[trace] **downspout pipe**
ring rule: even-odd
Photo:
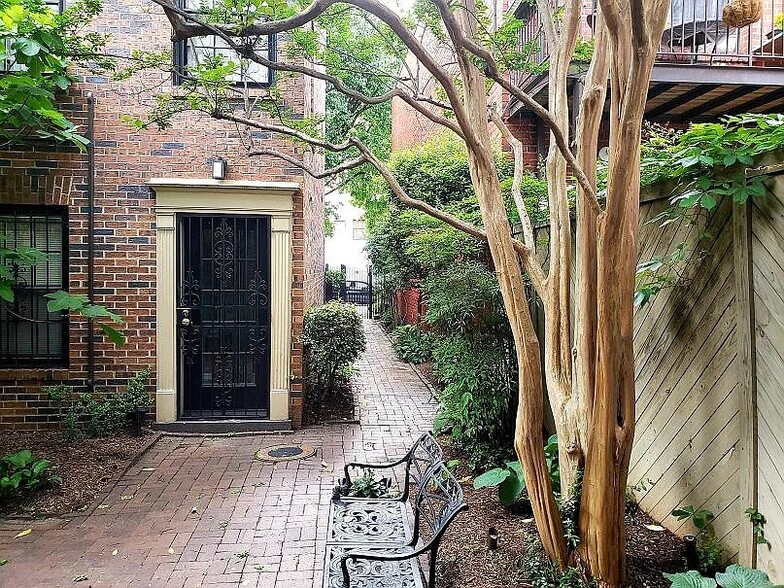
[[[94,129],[95,117],[95,98],[91,91],[87,93],[87,137],[89,142],[87,148],[87,161],[88,165],[87,178],[87,202],[88,206],[87,229],[87,298],[94,303],[95,251],[95,171]],[[86,389],[91,393],[95,391],[95,339],[93,319],[89,317],[87,340],[88,348]]]

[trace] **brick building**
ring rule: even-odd
[[[302,352],[298,339],[305,308],[321,302],[323,295],[323,186],[297,168],[271,157],[247,157],[249,141],[302,157],[295,147],[281,138],[261,131],[251,132],[193,113],[178,116],[168,130],[134,130],[122,115],[144,117],[153,91],[167,91],[175,82],[170,74],[146,72],[122,82],[85,74],[63,99],[62,108],[92,141],[92,154],[56,145],[9,146],[0,155],[0,231],[16,245],[33,245],[49,253],[48,261],[20,274],[16,303],[0,310],[0,429],[52,427],[55,414],[41,387],[62,382],[79,390],[107,391],[123,387],[128,378],[144,368],[152,369],[156,420],[173,428],[226,426],[226,419],[244,420],[238,427],[299,427],[303,408]],[[108,0],[95,28],[110,35],[109,52],[127,55],[136,48],[172,52],[176,66],[201,54],[220,51],[213,39],[203,38],[172,48],[169,23],[161,10],[145,0]],[[127,344],[117,347],[98,333],[91,336],[86,319],[47,313],[43,294],[59,289],[86,295],[123,315]],[[304,77],[287,77],[278,83],[285,104],[295,118],[323,112],[324,86]],[[261,87],[276,83],[269,72],[257,66],[252,79]],[[226,179],[213,179],[213,162],[226,162]],[[305,155],[315,167],[322,165],[319,156]],[[270,53],[276,51],[276,39],[267,40]]]

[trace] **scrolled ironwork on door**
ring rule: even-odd
[[[179,221],[179,254],[178,327],[180,358],[179,387],[183,400],[181,404],[181,418],[269,418],[270,312],[270,221],[268,217],[254,216],[189,216],[182,216]]]

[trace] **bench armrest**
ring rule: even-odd
[[[371,469],[387,469],[395,467],[399,465],[406,464],[404,486],[402,497],[403,501],[408,496],[408,492],[410,476],[410,472],[409,468],[413,453],[422,440],[430,435],[429,433],[422,434],[404,456],[397,460],[384,463],[373,463],[351,462],[344,465],[345,482],[349,487],[352,483],[352,481],[349,469],[353,467]]]

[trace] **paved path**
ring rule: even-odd
[[[329,499],[344,460],[384,459],[401,455],[417,435],[431,426],[435,406],[427,389],[408,365],[397,361],[386,337],[375,323],[365,322],[369,348],[357,365],[358,408],[361,425],[334,425],[309,428],[292,434],[269,436],[189,438],[164,436],[131,468],[94,511],[87,515],[29,523],[17,520],[0,520],[0,558],[10,562],[0,569],[0,587],[139,587],[170,588],[220,587],[308,588],[320,586]],[[306,443],[318,449],[315,458],[272,464],[253,460],[254,452],[262,446],[291,442]],[[33,533],[15,540],[14,535],[31,526]],[[82,574],[88,579],[77,584],[73,579]]]

